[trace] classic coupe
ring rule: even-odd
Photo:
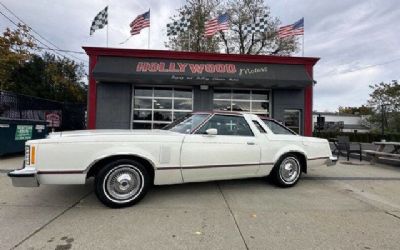
[[[276,184],[282,187],[289,187],[295,185],[301,177],[310,167],[335,164],[337,158],[332,156],[328,141],[324,139],[300,136],[278,122],[268,118],[263,118],[253,114],[213,112],[209,113],[200,112],[191,114],[175,121],[161,130],[90,130],[52,133],[45,139],[26,141],[24,168],[8,172],[15,187],[35,187],[41,184],[85,184],[88,178],[94,177],[95,194],[102,203],[110,207],[124,207],[132,205],[141,200],[152,185],[158,185],[270,176]]]

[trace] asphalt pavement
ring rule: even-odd
[[[98,201],[93,192],[93,181],[83,186],[42,186],[38,188],[14,188],[6,174],[7,169],[20,168],[22,157],[12,157],[0,158],[0,249],[201,249],[400,249],[400,167],[393,167],[380,164],[372,166],[363,161],[341,162],[333,167],[318,167],[310,170],[294,188],[278,188],[263,179],[250,179],[176,185],[154,187],[140,203],[132,207],[123,209],[111,209],[104,206]]]

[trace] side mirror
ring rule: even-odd
[[[218,134],[218,130],[214,128],[209,128],[211,129],[207,129],[206,132],[207,135],[217,135]]]

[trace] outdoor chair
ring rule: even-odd
[[[349,161],[350,154],[353,153],[359,153],[360,157],[360,161],[362,161],[362,147],[361,143],[356,143],[358,144],[352,143],[351,143],[348,136],[338,136],[337,139],[337,152],[338,160],[340,155],[340,154],[345,153],[346,156],[347,154],[347,160]]]

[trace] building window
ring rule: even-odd
[[[286,126],[298,134],[300,134],[301,130],[301,111],[296,109],[287,109],[289,110],[284,110],[284,125]]]
[[[213,109],[220,111],[240,111],[249,112],[255,114],[269,116],[270,112],[268,111],[271,109],[269,99],[270,101],[270,91],[266,90],[258,90],[236,89],[214,89],[213,105],[214,105]]]
[[[175,120],[193,111],[193,92],[191,88],[154,87],[134,87],[133,92],[133,105],[132,110],[133,112],[132,129],[157,129],[161,128]]]

